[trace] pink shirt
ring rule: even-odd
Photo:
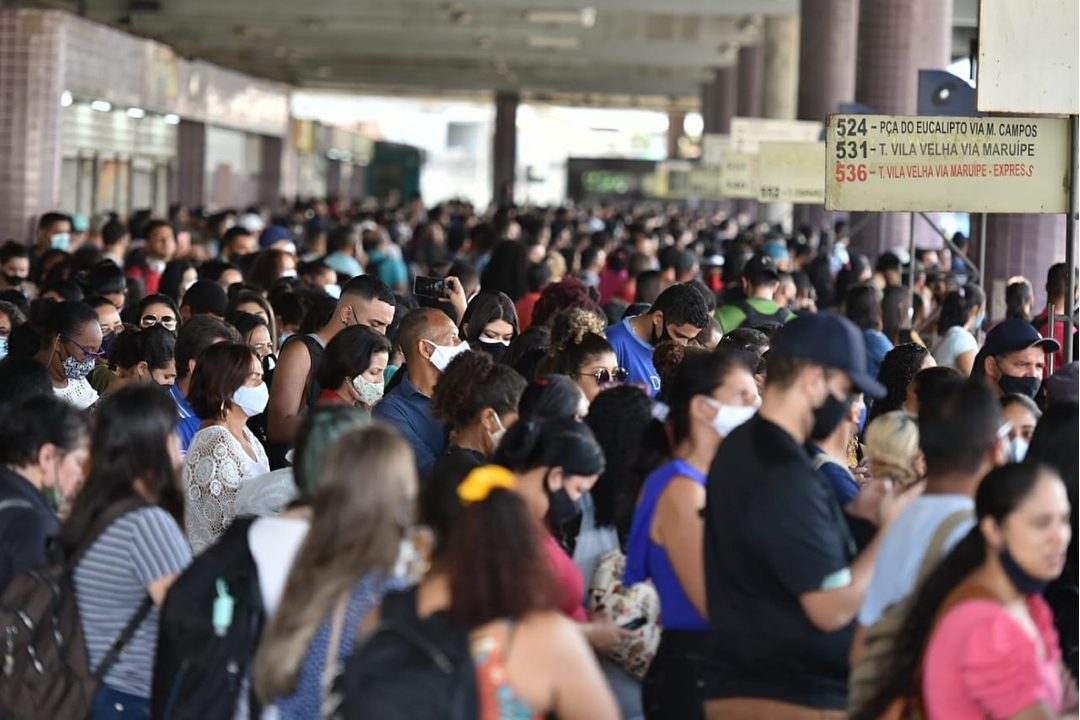
[[[556,579],[555,598],[557,610],[576,622],[586,622],[587,618],[582,601],[585,592],[583,575],[578,567],[554,537],[549,533],[545,532],[544,544]]]
[[[928,719],[976,720],[1007,718],[1042,700],[1054,713],[1060,712],[1063,699],[1060,652],[1051,610],[1041,596],[1027,596],[1028,610],[1038,630],[1045,652],[1045,659],[1036,642],[1000,602],[988,599],[972,599],[957,604],[940,620],[928,643],[922,675],[924,704]]]

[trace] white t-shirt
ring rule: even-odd
[[[265,611],[268,618],[275,612],[283,594],[288,575],[296,555],[310,527],[308,520],[297,518],[266,517],[256,520],[249,528],[248,544],[257,567],[260,587]]]
[[[976,339],[971,333],[960,326],[951,326],[934,349],[933,356],[938,365],[959,369],[956,364],[958,356],[968,351],[978,351],[979,347]]]
[[[875,563],[874,574],[858,618],[859,624],[869,626],[877,622],[889,607],[907,597],[914,589],[923,560],[936,531],[949,516],[960,510],[974,509],[974,501],[969,496],[953,494],[932,494],[918,497],[889,529],[881,544]],[[975,526],[973,517],[970,521],[960,523],[944,544],[943,552],[948,552]]]

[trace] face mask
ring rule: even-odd
[[[505,429],[497,412],[494,417],[498,427],[497,431],[488,433],[493,449],[497,447],[505,433]]]
[[[97,361],[93,358],[88,358],[81,362],[77,361],[74,357],[69,355],[62,361],[62,367],[66,378],[70,380],[81,380],[86,378],[94,369]]]
[[[358,376],[352,379],[351,384],[353,388],[357,393],[361,402],[369,406],[374,406],[382,397],[384,393],[384,383],[373,383],[360,376]]]
[[[832,393],[828,391],[824,404],[820,407],[814,409],[814,426],[811,432],[811,439],[820,440],[830,436],[850,410],[850,401],[837,399]]]
[[[19,288],[26,279],[26,278],[20,276],[4,274],[3,277],[6,283],[11,286],[15,288]]]
[[[424,340],[435,348],[429,360],[439,372],[443,372],[454,357],[470,349],[468,343],[464,341],[457,345],[453,346],[440,346],[429,340]]]
[[[985,312],[981,312],[977,315],[975,323],[974,330],[979,331],[977,330],[981,329],[985,321]]]
[[[1020,377],[1003,374],[998,380],[998,384],[1003,394],[1018,393],[1034,399],[1038,391],[1041,384],[1041,378],[1035,377]]]
[[[280,277],[283,278],[294,278],[298,277],[296,269],[287,269],[282,271]]]
[[[1011,440],[1008,454],[1010,462],[1020,463],[1024,460],[1028,451],[1029,446],[1028,442],[1021,437],[1017,436]]]
[[[572,500],[564,488],[554,492],[549,492],[549,499],[550,505],[548,513],[548,519],[553,529],[558,530],[573,522],[581,513],[579,505]]]
[[[480,336],[478,349],[490,355],[495,363],[501,363],[505,357],[510,343],[509,341],[493,340]]]
[[[254,417],[264,412],[268,403],[269,395],[269,391],[265,382],[255,387],[242,386],[235,391],[231,401],[236,405],[249,417]]]
[[[276,368],[277,360],[276,356],[273,352],[260,359],[264,370],[264,374],[272,372]]]
[[[718,410],[711,422],[713,429],[722,437],[726,437],[737,427],[745,423],[757,412],[753,406],[740,406],[726,405],[710,397],[705,396],[706,402]]]
[[[194,285],[196,281],[191,281],[191,282],[184,284],[181,290],[181,295],[182,295],[188,291],[192,285]]]
[[[8,355],[8,345],[9,339],[6,337],[0,337],[0,361]]]
[[[70,233],[56,233],[51,236],[50,243],[51,248],[67,252],[70,246]]]
[[[334,284],[323,285],[323,291],[329,296],[334,299],[340,299],[341,289],[340,285]]]
[[[1002,567],[1009,579],[1020,592],[1025,595],[1041,594],[1050,582],[1033,577],[1020,567],[1004,547],[1000,552],[999,556]]]
[[[107,358],[109,352],[117,337],[116,333],[111,331],[104,334],[102,340],[100,351],[105,354],[103,357]]]
[[[650,328],[650,344],[655,347],[665,341],[671,339],[667,332],[666,325],[661,325],[660,332],[656,331],[655,327]]]

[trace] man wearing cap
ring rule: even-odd
[[[780,281],[780,275],[775,261],[767,255],[756,255],[748,260],[744,268],[742,281],[746,299],[724,305],[716,310],[715,317],[720,324],[725,335],[742,326],[760,329],[772,325],[776,328],[795,317],[787,308],[783,308],[773,300]]]
[[[1034,400],[1042,382],[1047,355],[1058,352],[1061,347],[1057,340],[1041,336],[1033,325],[1019,317],[1002,321],[988,333],[983,347],[976,356],[971,377],[982,378],[999,397],[1011,393],[1020,393]]]
[[[854,620],[868,588],[881,535],[915,495],[887,490],[881,503],[879,533],[857,557],[840,505],[826,479],[814,469],[805,447],[810,437],[826,435],[842,421],[854,394],[861,392],[871,398],[882,398],[885,389],[867,373],[864,343],[859,330],[845,318],[826,313],[799,317],[784,325],[772,340],[762,406],[755,417],[733,431],[723,442],[712,465],[707,486],[705,554],[707,600],[712,633],[715,682],[707,690],[706,717],[728,720],[771,718],[826,720],[845,717],[848,663]]]

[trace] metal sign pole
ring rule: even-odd
[[[1080,116],[1074,114],[1071,118],[1071,171],[1069,201],[1069,210],[1066,226],[1066,246],[1067,288],[1064,303],[1065,313],[1064,358],[1066,363],[1073,362],[1073,343],[1076,281],[1077,226],[1080,221],[1080,195],[1078,195],[1078,174],[1080,174]],[[1053,326],[1050,330],[1053,335]]]

